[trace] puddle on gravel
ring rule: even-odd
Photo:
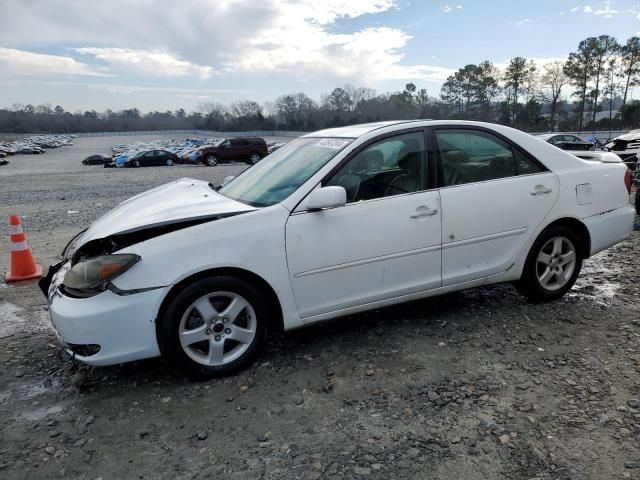
[[[48,312],[39,307],[32,312],[8,302],[0,302],[0,339],[6,338],[25,331],[28,329],[32,332],[34,327],[39,330],[51,328],[48,318]]]
[[[63,411],[63,407],[59,405],[55,405],[51,406],[41,406],[20,412],[17,416],[18,416],[22,419],[29,421],[37,421],[41,420],[46,417],[55,415]]]
[[[604,265],[604,261],[597,256],[586,261],[583,266],[579,277],[573,289],[569,291],[568,295],[572,297],[582,298],[591,300],[600,305],[606,306],[610,305],[621,286],[618,282],[607,280],[606,277],[617,271]]]

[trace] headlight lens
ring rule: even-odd
[[[79,262],[70,269],[66,274],[63,281],[64,287],[72,291],[87,292],[99,292],[105,290],[110,281],[125,272],[141,259],[138,255],[132,254],[113,254],[90,258]]]

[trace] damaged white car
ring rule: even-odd
[[[163,355],[189,376],[203,378],[231,373],[252,363],[271,329],[291,329],[340,316],[471,287],[500,282],[513,282],[531,301],[549,301],[561,297],[572,287],[586,258],[623,240],[632,230],[635,210],[629,205],[630,173],[615,155],[607,154],[593,161],[580,159],[528,134],[504,126],[462,121],[395,121],[324,130],[294,140],[220,188],[199,180],[180,179],[127,200],[75,237],[65,249],[62,262],[52,267],[40,286],[48,296],[52,321],[66,347],[81,361],[94,365],[108,365]]]

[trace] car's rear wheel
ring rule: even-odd
[[[212,154],[210,154],[206,156],[205,160],[205,164],[208,166],[215,166],[219,163],[218,162],[216,155]]]
[[[183,289],[173,298],[159,320],[158,337],[162,352],[177,368],[190,378],[203,379],[228,375],[239,371],[252,363],[266,339],[269,310],[268,303],[262,294],[251,284],[235,277],[219,276],[199,280]]]
[[[254,165],[260,161],[261,159],[260,155],[259,154],[254,152],[250,154],[248,162],[249,164]]]
[[[567,227],[559,225],[547,229],[540,235],[532,247],[527,258],[521,280],[515,284],[520,292],[533,302],[542,302],[551,301],[561,297],[572,288],[579,274],[582,265],[583,257],[580,241],[573,231]]]
[[[166,166],[172,166],[174,162],[173,161],[173,160],[169,158],[165,160],[167,161],[165,162]]]

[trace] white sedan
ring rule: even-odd
[[[107,365],[160,356],[166,357],[191,378],[226,375],[252,363],[271,329],[291,329],[340,316],[453,291],[500,282],[512,282],[533,302],[555,300],[574,285],[584,259],[623,240],[633,230],[634,210],[629,204],[630,173],[614,154],[604,153],[595,161],[582,160],[528,134],[504,126],[464,121],[394,121],[331,129],[308,134],[289,143],[220,188],[199,180],[180,179],[127,200],[74,238],[40,285],[49,298],[52,321],[63,343],[76,358],[91,365]]]

